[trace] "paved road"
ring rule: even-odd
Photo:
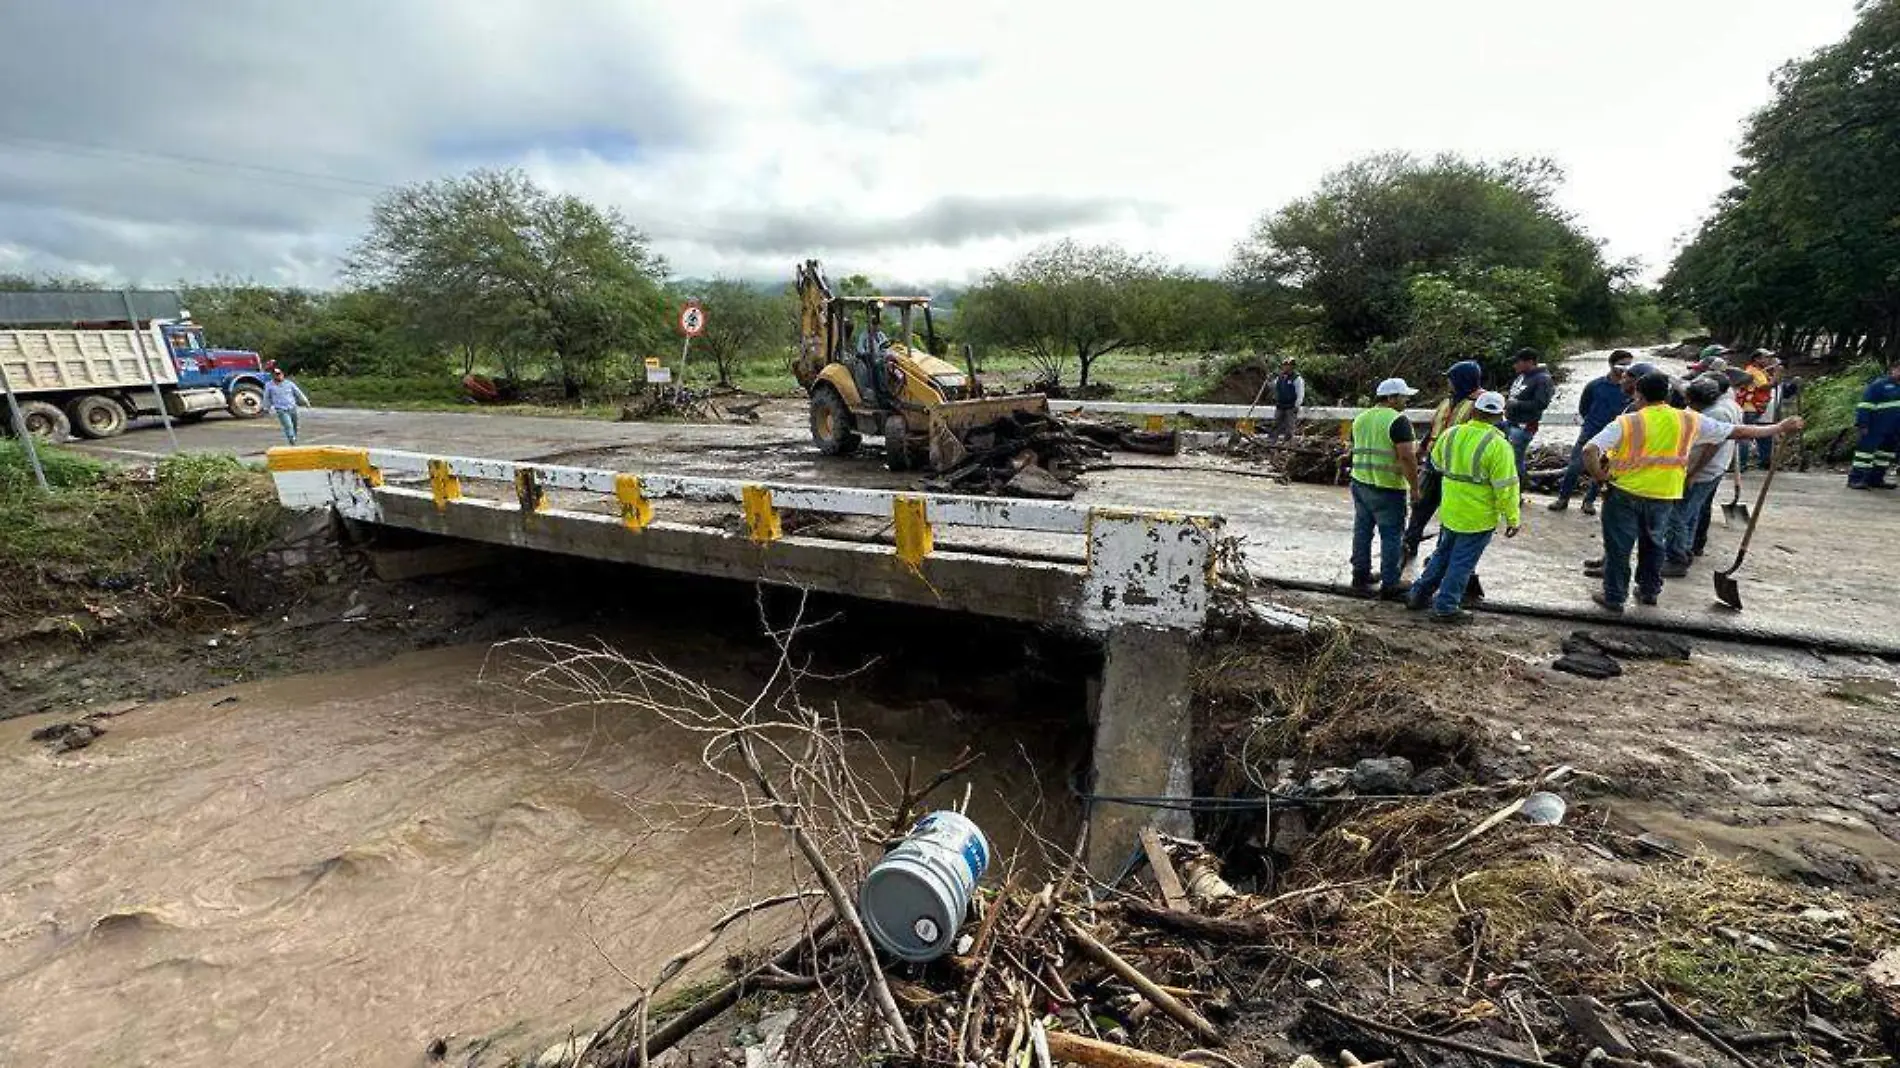
[[[1781,473],[1740,577],[1747,610],[1739,615],[1715,608],[1709,571],[1731,559],[1742,533],[1739,526],[1714,530],[1708,557],[1689,578],[1670,582],[1658,609],[1632,609],[1627,620],[1804,643],[1846,644],[1900,655],[1900,583],[1894,579],[1890,553],[1900,526],[1900,501],[1895,495],[1850,493],[1841,475]],[[358,445],[643,471],[911,489],[918,480],[885,472],[873,458],[828,459],[812,450],[793,402],[769,409],[766,425],[737,426],[625,423],[478,413],[408,413],[319,409],[306,416],[304,443]],[[1250,569],[1263,582],[1340,588],[1349,581],[1350,504],[1345,488],[1280,483],[1213,455],[1175,457],[1121,456],[1113,469],[1087,475],[1080,502],[1210,511],[1226,516],[1229,531],[1243,538]],[[1481,568],[1496,608],[1593,616],[1588,594],[1597,587],[1580,573],[1580,561],[1598,552],[1597,524],[1574,510],[1559,516],[1544,510],[1545,498],[1532,497],[1522,536],[1494,542]],[[281,440],[272,421],[240,422],[219,418],[177,430],[183,448],[256,458]],[[78,448],[105,453],[156,455],[167,450],[163,431],[153,427]],[[1025,537],[1015,545],[1063,550]]]

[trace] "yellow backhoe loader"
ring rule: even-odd
[[[972,367],[961,370],[940,356],[928,296],[841,297],[834,295],[816,259],[799,265],[794,283],[800,304],[800,349],[792,364],[794,376],[809,395],[811,433],[820,450],[830,456],[855,452],[864,436],[883,436],[888,468],[903,471],[926,463],[938,473],[955,468],[965,457],[964,439],[969,432],[1015,413],[1048,414],[1047,398],[1039,394],[986,397]],[[886,312],[896,312],[895,338],[886,335]]]

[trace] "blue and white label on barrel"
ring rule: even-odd
[[[988,864],[987,846],[980,833],[974,833],[974,825],[956,813],[939,812],[926,816],[915,826],[909,837],[914,840],[929,840],[960,855],[969,871],[971,886],[979,881]]]

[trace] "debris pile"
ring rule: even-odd
[[[1230,457],[1256,462],[1296,483],[1341,484],[1349,474],[1350,448],[1336,431],[1304,428],[1297,437],[1290,439],[1273,439],[1257,434],[1232,433],[1215,450]]]
[[[925,483],[932,491],[1067,500],[1076,493],[1075,480],[1092,463],[1106,459],[1110,449],[1172,456],[1180,450],[1176,432],[1145,432],[1107,422],[1059,418],[1039,413],[1015,412],[964,433],[960,440],[941,443],[937,448],[953,450],[944,472]]]

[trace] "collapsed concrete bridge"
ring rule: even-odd
[[[363,448],[295,447],[271,449],[266,460],[282,503],[292,509],[328,509],[350,521],[476,542],[563,554],[729,580],[749,581],[972,613],[1078,632],[1101,641],[1106,654],[1094,717],[1093,795],[1186,799],[1190,793],[1190,642],[1206,625],[1222,518],[1208,514],[1087,507],[1076,504],[652,474]],[[1090,867],[1106,875],[1122,862],[1149,816],[1143,809],[1109,803],[1090,813]],[[871,521],[872,536],[831,537],[812,528],[813,518]],[[1028,549],[1009,542],[1023,533],[1036,536]]]

